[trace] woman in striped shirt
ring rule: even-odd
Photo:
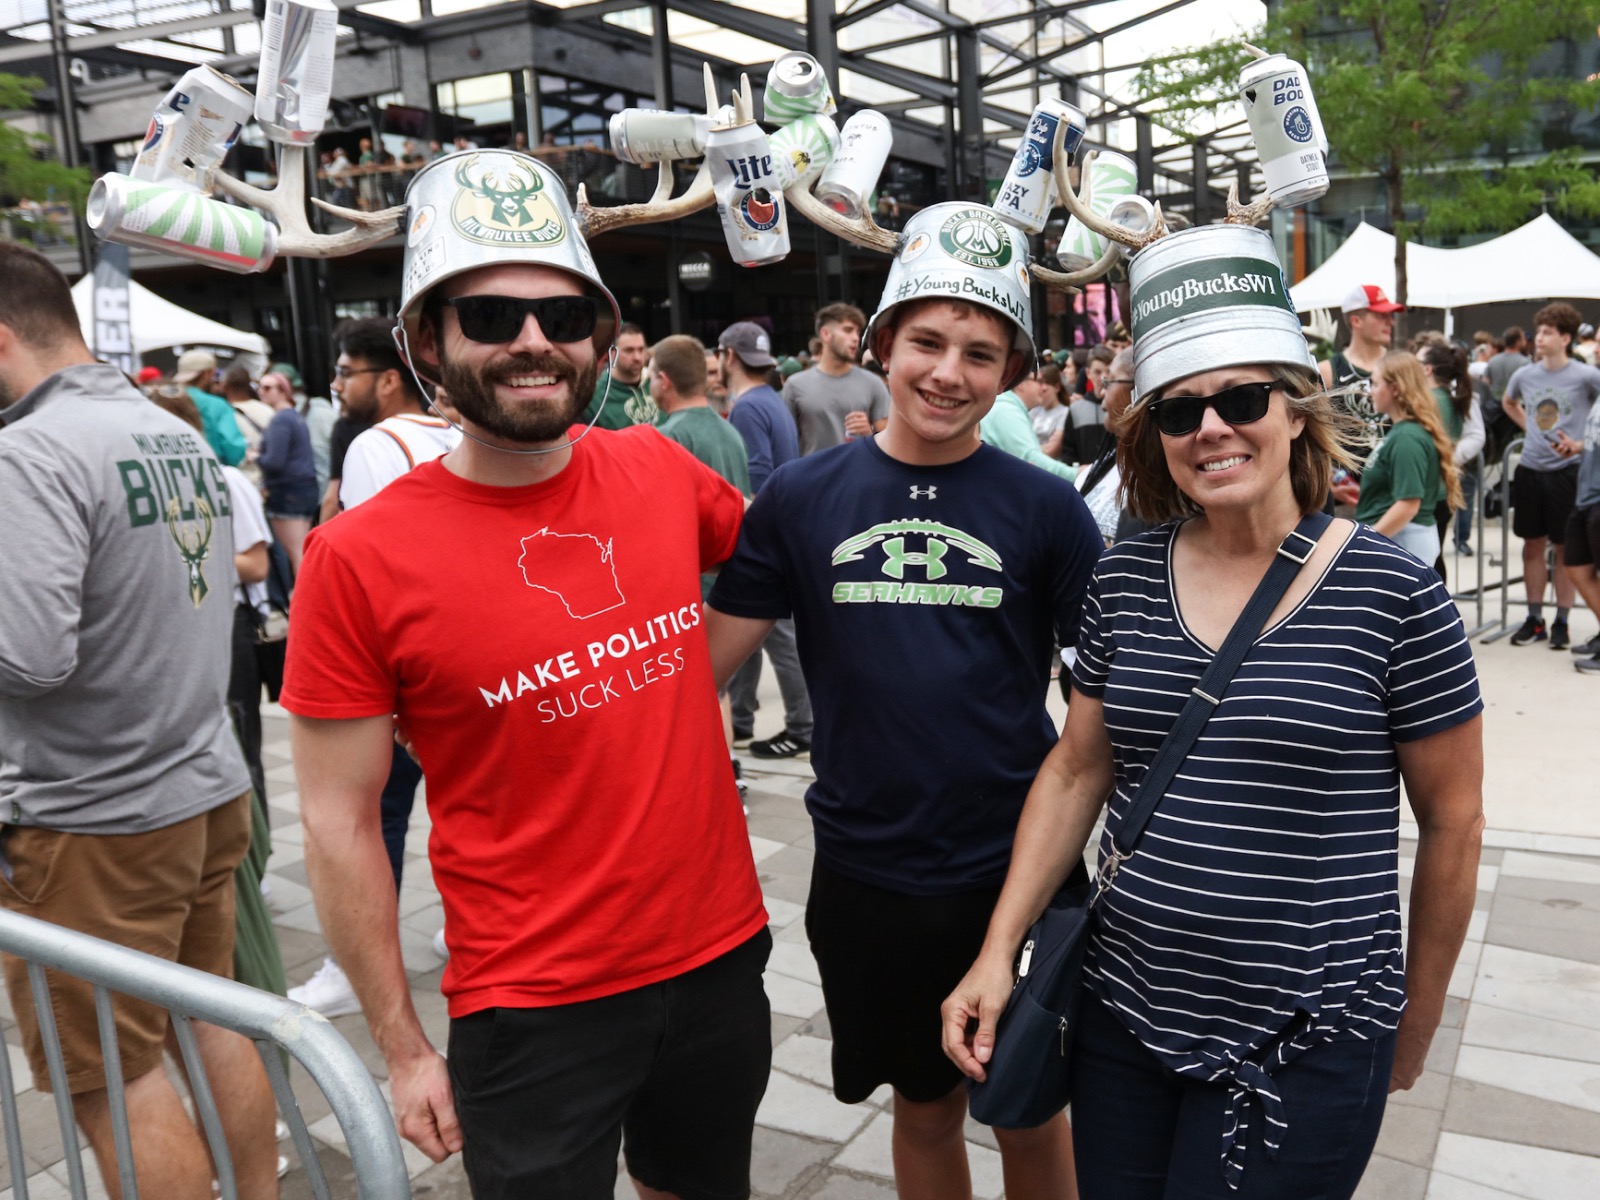
[[[1083,1200],[1161,1200],[1178,1197],[1349,1198],[1371,1153],[1388,1094],[1419,1079],[1473,906],[1481,831],[1481,698],[1459,616],[1435,574],[1368,527],[1335,519],[1273,613],[1100,905],[1085,967],[1072,1109],[1079,1184]],[[978,961],[945,1005],[945,1051],[972,1078],[982,1078],[1022,937],[1083,851],[1103,807],[1114,830],[1185,701],[1291,529],[1325,504],[1331,468],[1340,459],[1338,419],[1308,358],[1239,332],[1210,337],[1208,369],[1177,379],[1149,368],[1156,351],[1138,345],[1140,393],[1122,423],[1118,456],[1130,511],[1162,526],[1109,549],[1098,566],[1085,605],[1066,730],[1036,779],[1018,828],[1009,875]],[[1419,832],[1403,956],[1397,854],[1402,779]]]

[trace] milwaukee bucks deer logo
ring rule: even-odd
[[[191,521],[182,519],[180,502],[176,497],[169,501],[166,511],[166,522],[188,572],[188,590],[193,607],[199,608],[209,590],[201,566],[209,556],[213,525],[213,517],[210,505],[205,499],[196,498],[192,504],[198,519]]]
[[[473,175],[480,156],[471,156],[456,167],[454,178],[460,189],[451,211],[456,229],[471,240],[490,245],[552,245],[565,239],[566,225],[546,190],[546,180],[534,166],[513,162],[501,169],[483,169]]]

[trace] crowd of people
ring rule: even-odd
[[[1369,286],[1345,304],[1350,342],[1319,367],[1291,310],[1257,309],[1261,330],[1210,334],[1177,357],[1114,327],[1105,346],[1052,354],[979,264],[931,237],[961,204],[914,213],[877,311],[827,304],[804,351],[780,357],[765,322],[733,321],[711,343],[625,324],[551,176],[549,194],[569,237],[464,258],[408,256],[397,318],[347,322],[326,399],[284,363],[255,378],[198,350],[137,383],[91,358],[62,277],[32,250],[1,248],[0,357],[0,561],[28,566],[0,573],[0,743],[5,905],[213,972],[283,988],[239,964],[235,931],[260,884],[240,865],[266,828],[259,711],[264,683],[288,711],[309,880],[331,956],[292,996],[328,1015],[362,1012],[385,1063],[399,1132],[435,1161],[459,1151],[475,1197],[609,1197],[620,1149],[642,1198],[747,1196],[754,1120],[771,1064],[767,922],[741,805],[737,757],[810,758],[815,860],[805,920],[831,1027],[834,1094],[848,1104],[893,1087],[893,1167],[903,1197],[967,1197],[966,1081],[983,1079],[1028,926],[1062,886],[1088,879],[1083,854],[1100,817],[1102,896],[1086,962],[1072,1115],[995,1133],[1010,1197],[1129,1197],[1351,1195],[1371,1153],[1388,1095],[1419,1077],[1472,908],[1482,819],[1481,707],[1473,657],[1438,564],[1484,444],[1523,433],[1512,520],[1540,567],[1556,544],[1558,610],[1546,629],[1529,558],[1530,619],[1513,643],[1569,641],[1561,581],[1600,600],[1599,371],[1585,364],[1579,314],[1557,303],[1534,314],[1536,362],[1468,361],[1442,334],[1391,347],[1394,305]],[[114,1000],[141,1193],[198,1199],[211,1193],[205,1146],[163,1067],[164,1013]],[[1203,672],[1272,562],[1287,555],[1299,571],[1213,708],[1184,768],[1125,863],[1110,842]],[[422,1029],[400,953],[398,903],[406,825],[425,777],[450,1026],[445,1055]],[[215,1029],[202,1042],[244,1196],[276,1195],[271,1090],[248,1041]],[[54,980],[74,1107],[110,1189],[118,1175],[92,995]],[[1420,832],[1403,958],[1395,844],[1402,782]],[[37,1086],[50,1087],[24,971],[8,962],[7,983]],[[753,739],[763,653],[779,678],[782,731]],[[1053,671],[1070,701],[1060,736],[1045,706]],[[948,298],[927,284],[954,275],[976,284]]]

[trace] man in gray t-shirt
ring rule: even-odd
[[[249,776],[227,714],[234,576],[230,494],[218,460],[199,432],[147,400],[115,367],[95,361],[84,343],[68,283],[46,258],[29,249],[0,242],[0,494],[0,810],[6,825],[0,847],[3,907],[225,977],[231,973],[234,929],[233,874],[250,841]],[[163,1009],[112,995],[126,1103],[135,1144],[156,1138],[161,1153],[140,1156],[135,1172],[141,1195],[208,1195],[213,1169],[206,1145],[162,1066],[169,1021]],[[243,1195],[275,1195],[276,1159],[270,1084],[250,1040],[208,1025],[196,1029]],[[51,998],[72,1109],[107,1181],[119,1170],[92,986],[60,973],[52,979]],[[5,981],[36,1085],[50,1091],[44,1044],[24,962],[7,957]]]
[[[1525,623],[1511,639],[1513,646],[1549,638],[1551,649],[1565,649],[1569,642],[1567,617],[1574,598],[1574,585],[1565,567],[1564,540],[1575,499],[1585,426],[1595,399],[1600,396],[1600,370],[1569,357],[1569,350],[1582,317],[1570,304],[1556,303],[1541,308],[1535,316],[1537,361],[1518,370],[1508,381],[1503,400],[1504,414],[1524,431],[1524,451],[1512,483],[1513,530],[1523,541],[1523,562],[1529,610]],[[1556,617],[1546,632],[1540,606],[1547,582],[1546,541],[1553,541],[1556,548]]]
[[[1593,615],[1600,612],[1600,574],[1596,571],[1600,562],[1600,403],[1591,406],[1583,437],[1584,448],[1578,474],[1576,501],[1563,542],[1567,573]],[[1586,642],[1572,647],[1572,653],[1583,656],[1574,664],[1580,672],[1600,674],[1600,633]]]
[[[849,437],[867,436],[885,426],[889,413],[889,392],[882,378],[856,365],[865,315],[853,305],[837,303],[818,310],[815,326],[823,349],[815,366],[791,376],[783,388],[782,399],[795,417],[802,456],[841,444]]]

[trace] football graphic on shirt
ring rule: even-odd
[[[522,553],[517,564],[528,587],[555,595],[573,619],[586,619],[619,607],[625,603],[614,569],[611,539],[603,541],[594,535],[555,533],[546,527],[521,540]]]

